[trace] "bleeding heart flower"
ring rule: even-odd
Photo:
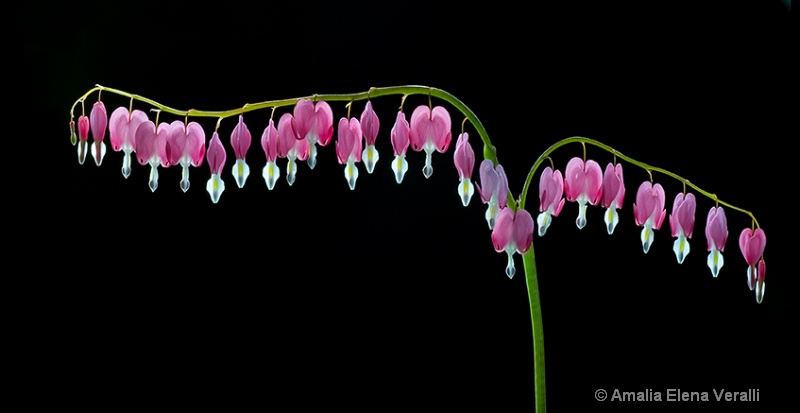
[[[243,120],[243,115],[240,114],[238,123],[234,128],[231,134],[230,140],[233,148],[236,160],[232,168],[232,173],[239,188],[243,188],[250,171],[249,167],[245,160],[246,154],[251,144],[252,135]]]
[[[622,164],[615,164],[609,163],[606,168],[603,177],[603,194],[601,202],[601,206],[605,208],[604,221],[606,223],[608,234],[612,234],[619,220],[617,209],[622,209],[625,192]]]
[[[691,239],[695,220],[696,200],[695,196],[691,193],[684,194],[678,193],[674,201],[672,212],[669,217],[672,236],[678,238],[674,241],[673,248],[679,264],[683,262],[686,256],[690,251],[690,247],[687,239]]]
[[[564,187],[564,181],[561,172],[548,166],[543,171],[540,177],[539,188],[539,194],[540,202],[539,209],[540,213],[537,218],[537,224],[539,225],[538,234],[543,237],[552,222],[552,217],[556,217],[560,214],[565,202],[563,195]]]
[[[131,173],[131,154],[136,148],[135,133],[141,123],[148,120],[147,114],[140,110],[134,110],[130,113],[126,107],[119,107],[112,112],[109,121],[109,137],[112,149],[117,152],[124,151],[122,171],[123,177],[128,178]]]
[[[602,195],[603,185],[603,174],[598,163],[592,160],[584,162],[581,158],[575,157],[569,161],[565,170],[564,183],[564,189],[567,201],[579,203],[579,213],[575,223],[580,230],[586,225],[586,217],[587,203],[593,205],[597,205]]]
[[[431,176],[433,171],[432,164],[432,154],[435,150],[441,153],[445,152],[449,146],[451,139],[451,119],[447,110],[441,106],[430,108],[424,105],[420,105],[414,111],[411,116],[409,137],[412,149],[418,152],[424,150],[426,153],[426,162],[423,170],[423,174],[427,179]]]
[[[766,236],[762,228],[758,228],[754,230],[746,228],[740,233],[739,242],[739,247],[748,265],[747,275],[748,277],[748,286],[751,290],[755,289],[759,275],[758,266],[759,261],[762,257],[766,243]]]
[[[454,154],[454,161],[460,180],[457,191],[463,205],[467,206],[474,192],[474,186],[471,180],[472,173],[474,168],[475,159],[474,152],[468,140],[469,138],[467,131],[458,136]]]
[[[211,197],[213,203],[217,203],[222,193],[225,189],[225,182],[221,179],[221,175],[226,159],[226,152],[217,132],[215,130],[209,143],[206,158],[210,168],[211,176],[207,183],[206,188]]]
[[[402,182],[404,175],[408,169],[408,163],[405,158],[409,142],[410,126],[403,111],[401,110],[397,113],[394,126],[392,127],[390,135],[395,158],[392,164],[392,170],[394,171],[396,180],[398,184]]]
[[[367,101],[365,108],[361,115],[360,120],[361,128],[365,142],[365,146],[361,157],[368,173],[372,173],[379,158],[379,156],[375,146],[376,139],[380,128],[380,121],[372,106],[371,101]]]
[[[495,226],[491,235],[492,241],[496,252],[506,252],[508,256],[508,263],[506,269],[506,275],[511,279],[515,274],[515,267],[513,259],[513,253],[525,254],[531,247],[533,238],[534,224],[532,216],[526,210],[522,209],[515,211],[510,208],[504,208],[500,212]]]
[[[723,253],[728,236],[727,221],[723,207],[718,207],[712,207],[709,211],[706,223],[705,232],[709,254],[707,260],[707,264],[715,278],[718,276],[720,270],[724,264]]]
[[[659,230],[667,213],[664,208],[665,202],[665,192],[660,184],[653,185],[650,181],[645,181],[640,186],[637,192],[636,201],[633,205],[634,215],[635,221],[637,226],[642,226],[641,239],[644,252],[647,253],[654,239],[654,230]]]

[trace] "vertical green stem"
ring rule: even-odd
[[[543,334],[542,316],[535,260],[533,245],[530,249],[523,257],[523,263],[525,274],[525,278],[528,292],[531,315],[533,339],[535,394],[535,413],[546,413],[544,341]]]

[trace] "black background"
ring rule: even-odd
[[[451,158],[462,117],[451,107],[454,140],[446,154],[434,154],[432,178],[422,177],[423,153],[409,152],[410,171],[400,186],[392,179],[390,132],[400,97],[373,99],[382,123],[377,145],[381,158],[371,176],[362,168],[355,192],[348,189],[332,143],[320,149],[315,170],[302,163],[292,188],[283,177],[271,192],[260,177],[265,158],[258,143],[270,110],[251,112],[244,117],[254,137],[247,159],[252,173],[244,189],[237,188],[229,174],[234,157],[228,146],[227,188],[216,206],[206,193],[207,165],[192,169],[189,193],[179,190],[180,168],[162,169],[159,190],[149,192],[146,168],[137,164],[127,181],[119,172],[123,156],[110,150],[99,169],[90,159],[80,166],[68,138],[69,107],[95,84],[125,90],[178,109],[226,110],[261,101],[410,84],[436,87],[451,92],[478,115],[498,151],[513,193],[518,194],[533,162],[550,144],[573,135],[600,140],[630,157],[681,175],[727,202],[753,212],[767,235],[768,290],[760,306],[746,284],[746,266],[738,247],[738,232],[752,224],[747,215],[728,209],[729,237],[721,276],[715,280],[706,266],[705,216],[714,201],[699,196],[692,251],[681,266],[675,259],[666,221],[648,254],[643,253],[631,210],[637,187],[649,175],[640,168],[624,164],[627,194],[616,233],[605,234],[600,207],[590,208],[587,228],[576,229],[577,205],[568,202],[545,236],[534,238],[544,321],[549,411],[608,409],[627,411],[658,410],[797,411],[796,272],[792,267],[796,180],[788,114],[797,96],[789,89],[793,44],[788,41],[790,13],[782,1],[724,1],[699,7],[695,2],[588,4],[577,2],[461,4],[456,7],[420,2],[314,4],[303,2],[220,3],[76,2],[47,8],[28,4],[21,9],[21,67],[31,103],[21,159],[39,158],[33,172],[44,176],[22,183],[18,204],[32,213],[28,267],[46,270],[35,287],[45,295],[42,356],[48,360],[44,382],[63,391],[48,399],[69,407],[139,408],[292,409],[533,411],[534,400],[530,317],[521,259],[517,257],[518,275],[511,280],[504,275],[505,255],[494,251],[478,197],[464,208],[456,195],[457,175]],[[698,391],[759,389],[759,403],[598,403],[593,398],[596,388],[626,391]],[[583,149],[573,143],[552,155],[559,170]],[[655,173],[667,192],[667,211],[682,183]],[[129,100],[109,93],[101,95],[109,113]],[[590,146],[587,155],[605,167],[612,155]],[[536,216],[538,172],[528,195],[528,210]],[[482,149],[474,128],[466,126],[479,161]],[[410,96],[405,105],[407,115],[427,98]],[[346,115],[344,103],[333,102],[334,120]],[[233,118],[219,126],[227,146]],[[210,137],[215,119],[198,119]]]

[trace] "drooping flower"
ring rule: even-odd
[[[77,137],[75,129],[76,125],[74,120],[72,118],[69,123],[70,131],[70,143],[74,146],[76,145],[78,140]]]
[[[718,207],[712,207],[709,211],[706,223],[705,232],[709,254],[707,260],[707,264],[715,278],[718,276],[720,270],[724,264],[723,253],[728,235],[727,220],[723,207]]]
[[[603,194],[601,202],[601,206],[605,208],[604,220],[606,224],[609,236],[612,234],[619,220],[617,209],[622,209],[625,191],[623,176],[622,164],[618,164],[609,163],[605,170],[603,178]]]
[[[309,167],[312,169],[316,166],[316,160],[317,152],[316,145],[325,146],[329,143],[333,135],[333,113],[331,108],[327,102],[323,101],[314,102],[309,99],[302,99],[295,104],[294,113],[294,118],[296,121],[296,132],[298,139],[306,140],[308,144],[308,153],[307,158]]]
[[[441,106],[430,108],[424,105],[420,105],[414,111],[411,116],[409,137],[412,149],[418,152],[424,150],[426,154],[426,158],[425,165],[423,169],[423,174],[427,179],[431,176],[433,171],[432,164],[432,153],[435,150],[443,154],[449,146],[452,137],[451,128],[451,119],[447,110]]]
[[[273,119],[271,118],[261,137],[261,145],[266,156],[266,164],[262,171],[262,175],[269,190],[273,189],[275,184],[280,176],[280,170],[277,165],[277,158],[286,158],[289,152],[295,145],[298,141],[292,133],[279,134],[278,130]],[[292,118],[291,114],[287,113],[283,115]],[[291,119],[288,123],[291,129]]]
[[[221,179],[221,175],[226,159],[226,151],[220,139],[217,131],[215,130],[209,143],[206,156],[207,161],[210,168],[211,176],[207,183],[206,188],[211,197],[212,202],[216,204],[225,188],[225,182]]]
[[[106,146],[103,140],[104,140],[108,124],[108,116],[104,104],[100,101],[94,103],[93,107],[90,114],[91,132],[93,137],[92,154],[93,157],[97,166],[100,166],[103,158],[106,152]]]
[[[205,134],[200,124],[196,122],[190,122],[187,124],[180,120],[176,120],[169,124],[166,149],[170,165],[181,165],[182,169],[182,177],[180,183],[180,187],[184,192],[188,191],[190,185],[189,178],[189,166],[199,167],[202,163],[205,155]]]
[[[396,180],[398,184],[402,182],[404,175],[408,169],[408,163],[405,158],[409,142],[410,126],[403,111],[401,109],[397,114],[395,123],[391,130],[390,135],[395,158],[392,164],[392,170],[394,171]]]
[[[748,265],[747,275],[748,279],[748,286],[750,290],[754,290],[759,276],[759,270],[758,266],[759,262],[762,258],[766,243],[766,236],[762,228],[758,228],[754,230],[746,228],[740,233],[739,240],[739,247]]]
[[[297,167],[296,160],[302,161],[308,159],[310,146],[308,140],[299,138],[297,132],[296,120],[292,114],[288,113],[284,113],[279,120],[278,125],[278,147],[281,148],[289,147],[286,153],[286,157],[288,161],[287,166],[287,181],[290,186],[295,182]]]
[[[506,207],[508,200],[508,185],[507,178],[502,165],[494,166],[492,160],[483,160],[479,167],[480,184],[476,184],[478,192],[483,203],[488,205],[485,217],[490,229],[494,228],[499,211]]]
[[[765,261],[762,259],[758,261],[757,270],[758,274],[755,289],[756,299],[759,304],[763,301],[765,290],[765,278],[766,268]]]
[[[79,140],[77,149],[79,164],[83,164],[85,160],[87,153],[87,147],[88,137],[90,129],[90,122],[88,117],[84,115],[81,115],[78,120],[78,136]]]
[[[139,125],[135,132],[135,151],[139,165],[144,165],[149,164],[151,167],[148,184],[151,191],[155,191],[158,186],[158,180],[159,176],[158,171],[159,166],[166,167],[170,166],[169,159],[166,149],[167,145],[169,124],[164,122],[160,123],[157,128],[153,121],[147,120]]]
[[[365,108],[361,115],[360,120],[361,128],[365,142],[365,146],[362,155],[362,159],[368,173],[372,173],[375,165],[379,159],[379,154],[375,147],[376,140],[380,126],[380,121],[372,106],[371,101],[367,101]]]
[[[544,236],[552,221],[552,217],[557,217],[560,213],[566,200],[563,198],[564,184],[563,176],[559,170],[553,170],[549,165],[543,171],[540,177],[539,192],[540,203],[539,208],[540,213],[537,218],[538,232],[540,236]]]
[[[681,264],[690,251],[688,239],[691,239],[695,220],[696,200],[695,196],[691,193],[678,193],[674,201],[672,212],[669,217],[669,221],[671,230],[671,235],[676,238],[673,245],[673,251],[675,252],[678,263]]]
[[[565,170],[564,183],[564,189],[567,201],[579,203],[579,213],[575,223],[580,230],[586,225],[586,217],[587,203],[593,205],[597,205],[602,195],[603,185],[603,173],[597,161],[589,160],[585,162],[581,158],[575,157],[568,162]]]
[[[345,165],[344,175],[351,190],[355,190],[355,185],[359,174],[355,162],[361,162],[362,157],[362,131],[360,123],[357,118],[350,118],[342,117],[338,123],[336,147],[336,153],[339,164]]]
[[[644,252],[647,253],[654,239],[654,230],[659,230],[667,213],[664,208],[665,202],[665,192],[660,184],[653,185],[650,181],[645,181],[640,186],[637,192],[636,201],[633,205],[634,216],[636,225],[644,227],[641,233],[641,239]]]
[[[454,161],[460,180],[457,191],[463,205],[467,206],[474,192],[474,186],[471,180],[472,174],[474,168],[475,158],[474,151],[469,143],[469,137],[467,132],[463,132],[457,139],[454,155]]]
[[[513,253],[526,254],[532,244],[534,227],[533,217],[525,210],[521,209],[515,211],[511,208],[504,208],[500,212],[495,226],[491,235],[492,241],[496,252],[506,252],[508,256],[508,263],[506,269],[506,275],[511,279],[515,274],[515,267],[513,259]]]
[[[129,178],[131,171],[131,153],[134,152],[136,146],[135,139],[135,133],[140,124],[148,119],[147,114],[140,110],[136,109],[131,112],[125,107],[119,107],[112,112],[109,121],[109,137],[112,149],[117,152],[122,151],[124,152],[123,160],[122,173],[125,178]]]
[[[240,114],[238,123],[234,128],[231,135],[231,145],[233,148],[236,160],[232,168],[233,175],[239,188],[243,188],[250,171],[245,159],[246,154],[251,144],[252,135],[243,120],[243,115]]]

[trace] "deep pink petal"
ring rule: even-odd
[[[406,118],[405,113],[400,110],[397,114],[395,123],[391,130],[391,140],[394,152],[394,155],[405,155],[406,152],[409,145],[409,138],[410,126]]]
[[[573,202],[578,198],[583,187],[584,173],[583,169],[584,167],[584,163],[582,159],[577,157],[574,157],[569,160],[564,173],[564,186],[566,198],[568,201]]]
[[[603,194],[601,204],[602,207],[607,208],[612,206],[618,209],[622,207],[625,191],[622,168],[622,164],[615,164],[609,163],[606,168],[603,177]]]
[[[342,117],[339,122],[337,131],[338,137],[336,143],[336,151],[339,164],[347,163],[351,155],[359,163],[361,159],[362,147],[361,140],[362,132],[358,118],[350,118]]]
[[[104,104],[100,101],[94,103],[90,115],[91,131],[94,141],[98,142],[104,139],[108,124],[108,117]]]
[[[497,199],[498,207],[503,208],[507,207],[508,196],[509,190],[507,178],[506,174],[502,165],[498,164],[495,168],[498,176]]]
[[[221,172],[225,164],[226,158],[226,151],[220,139],[217,131],[214,131],[208,147],[207,158],[211,174],[221,175]]]
[[[127,137],[129,110],[125,107],[119,107],[114,110],[110,116],[108,128],[109,132],[109,138],[111,146],[114,151],[121,151]]]
[[[193,166],[197,167],[202,164],[205,154],[205,133],[200,124],[196,122],[189,122],[186,129],[187,139],[187,154],[189,157]]]
[[[599,202],[602,196],[603,186],[603,176],[602,171],[598,163],[593,160],[588,160],[585,165],[585,170],[586,178],[584,190],[590,204],[595,206]]]
[[[499,211],[491,236],[494,247],[497,252],[503,252],[508,244],[513,241],[514,227],[514,211],[509,208],[505,208]]]
[[[360,119],[361,128],[367,145],[374,145],[380,128],[380,121],[372,106],[371,101],[368,100],[362,113]]]
[[[534,228],[534,222],[532,216],[525,209],[520,209],[516,211],[514,219],[514,239],[519,253],[524,254],[527,252],[532,244]],[[512,208],[504,208],[509,210]]]
[[[278,143],[277,145],[279,157],[286,157],[290,150],[296,147],[296,143],[300,139],[297,133],[297,121],[291,113],[284,113],[279,120],[277,129],[278,131]]]
[[[633,206],[634,208],[634,216],[636,225],[643,226],[647,220],[652,215],[655,204],[652,198],[652,185],[649,181],[645,181],[639,186],[636,197],[636,201]]]
[[[148,120],[139,125],[135,132],[136,138],[136,145],[135,149],[137,160],[141,166],[148,164],[151,158],[155,153],[156,127],[154,123]]]
[[[465,132],[458,136],[454,153],[454,162],[460,179],[468,179],[472,177],[475,160],[474,152],[469,142],[469,136],[467,132]]]
[[[260,142],[268,162],[272,162],[276,161],[279,155],[278,150],[278,131],[272,118],[269,121],[268,125],[263,131]]]
[[[245,159],[246,154],[251,144],[252,137],[251,133],[243,121],[243,115],[240,115],[238,123],[234,128],[231,135],[231,145],[233,148],[236,159]]]
[[[747,263],[751,266],[755,266],[763,254],[766,243],[766,236],[764,232],[761,228],[758,228],[754,231],[749,228],[745,228],[740,234],[739,241],[740,248]]]
[[[494,168],[494,166],[491,160],[483,160],[479,167],[479,173],[480,183],[477,187],[481,199],[484,204],[488,202],[493,194],[496,192],[499,185],[499,178]]]
[[[431,116],[431,130],[432,136],[429,137],[436,147],[438,152],[442,153],[446,152],[451,140],[451,119],[448,111],[443,106],[437,106],[433,108]]]
[[[426,142],[426,140],[430,133],[431,125],[430,116],[431,118],[431,111],[429,107],[425,105],[419,105],[411,114],[409,138],[412,149],[417,152],[421,151]]]
[[[707,240],[708,251],[712,251],[712,241],[717,250],[723,251],[727,240],[728,233],[726,216],[723,208],[721,207],[712,207],[708,212],[705,232]]]
[[[296,128],[298,139],[307,139],[312,143],[316,142],[323,146],[327,145],[333,135],[333,113],[328,103],[324,101],[313,102],[309,99],[302,99],[295,104],[294,117],[297,123]]]
[[[80,115],[78,122],[78,136],[81,141],[87,141],[90,130],[90,122],[88,117],[84,115]]]

